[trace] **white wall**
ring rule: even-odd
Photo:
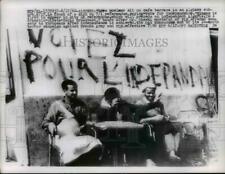
[[[78,47],[76,47],[76,54],[72,49],[68,41],[66,47],[54,47],[50,41],[49,29],[44,29],[42,41],[40,48],[34,48],[32,44],[29,43],[28,33],[26,29],[17,28],[17,33],[19,33],[18,42],[21,52],[22,57],[21,58],[22,76],[25,96],[49,96],[62,94],[60,84],[63,79],[58,65],[59,58],[61,58],[67,74],[70,74],[69,60],[72,61],[74,69],[74,80],[78,83],[80,95],[102,95],[106,87],[103,82],[103,67],[102,62],[106,61],[108,68],[108,73],[111,80],[121,81],[123,85],[118,85],[118,87],[122,92],[123,95],[134,95],[141,94],[141,90],[145,86],[153,84],[152,76],[149,81],[141,85],[139,89],[127,87],[125,68],[126,64],[130,65],[140,64],[146,67],[148,74],[151,75],[151,70],[148,64],[166,63],[170,64],[172,70],[172,65],[176,65],[179,77],[179,62],[185,71],[187,71],[189,65],[196,68],[200,65],[204,68],[210,68],[211,49],[208,29],[170,29],[133,29],[114,30],[127,35],[127,39],[126,44],[130,38],[132,41],[137,40],[137,46],[122,47],[120,52],[127,53],[136,53],[136,57],[134,59],[130,58],[116,58],[112,56],[116,45],[105,47],[96,47],[91,50],[93,54],[106,56],[106,60],[87,57],[87,45]],[[181,94],[181,95],[189,93],[204,93],[208,91],[208,85],[203,78],[204,88],[201,87],[198,78],[194,77],[196,87],[192,88],[190,83],[187,85],[182,85],[182,90],[177,84],[177,88],[173,88],[173,79],[171,71],[168,77],[168,83],[169,89],[166,89],[163,77],[162,64],[161,67],[156,69],[155,73],[160,75],[160,77],[156,77],[156,81],[162,83],[161,90],[166,94]],[[42,56],[42,60],[37,62],[32,65],[34,73],[35,82],[31,83],[27,77],[26,67],[23,61],[26,50],[33,50]],[[85,80],[79,80],[79,74],[77,66],[77,58],[84,58],[93,72],[99,79],[99,83],[95,83],[93,79],[84,72],[82,75]],[[56,75],[53,79],[50,79],[45,76],[43,69],[43,60],[47,55],[51,57],[55,65]],[[105,35],[94,32],[90,33],[92,39],[103,38],[115,42],[116,38],[108,34],[109,29],[104,29]],[[63,37],[70,39],[69,30],[62,29],[57,31],[56,30],[55,40],[56,42],[61,39],[64,43]],[[166,39],[167,44],[165,47],[161,46],[147,46],[146,42],[151,39],[155,40],[158,39]],[[73,34],[76,39],[87,39],[88,37],[85,29],[72,29]],[[49,62],[47,66],[49,74],[53,72],[52,66]],[[116,63],[118,61],[118,68],[113,72],[112,70]],[[35,36],[38,37],[38,30],[34,30]],[[145,77],[145,73],[143,73],[142,79]],[[145,46],[140,42],[144,41]]]
[[[14,100],[13,100],[7,104],[1,103],[3,106],[1,110],[1,130],[2,134],[1,139],[3,144],[7,144],[7,146],[3,146],[3,149],[0,149],[4,152],[2,158],[2,163],[6,162],[5,158],[8,157],[15,160],[18,165],[27,165],[28,161],[26,141],[25,132],[25,124],[24,113],[22,84],[20,67],[20,63],[18,57],[18,46],[16,40],[15,29],[14,31],[12,27],[9,31],[10,43],[12,60],[12,64],[14,75],[15,92],[16,96]],[[5,12],[9,9],[5,8],[2,13],[3,25],[1,34],[2,38],[1,46],[2,50],[6,50],[5,46],[7,37],[6,33],[6,29],[10,28],[7,23],[7,18],[4,17],[8,14]],[[6,71],[6,58],[5,51],[1,51],[1,80],[5,80],[7,80]],[[1,86],[1,90],[3,90],[3,94],[1,100],[5,101],[5,86],[2,82],[6,81],[1,81]]]

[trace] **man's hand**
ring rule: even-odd
[[[96,123],[92,121],[88,121],[87,120],[86,125],[92,126]]]
[[[164,115],[164,119],[165,121],[169,121],[169,119],[170,119],[168,115],[166,115],[165,117]]]
[[[114,98],[112,101],[111,105],[112,107],[118,104],[120,100],[119,98]]]
[[[81,106],[77,106],[74,110],[76,114],[83,113],[85,112],[85,108],[84,108]]]
[[[162,94],[163,93],[159,93],[159,94],[155,96],[154,102],[160,102]]]
[[[56,125],[53,123],[49,123],[48,128],[49,131],[51,135],[55,135],[54,134],[56,131]]]
[[[145,119],[141,119],[140,122],[142,124],[147,122],[147,120]]]
[[[77,106],[74,110],[77,115],[81,110],[81,106]]]

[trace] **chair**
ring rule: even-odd
[[[148,133],[149,137],[153,138],[154,141],[156,141],[155,137],[155,133],[153,129],[153,125],[149,124],[144,124],[144,126],[148,128],[148,131],[149,135]]]
[[[176,118],[181,121],[183,125],[182,138],[180,143],[179,152],[181,158],[187,163],[191,165],[196,165],[190,163],[196,162],[196,164],[200,162],[206,163],[205,162],[204,155],[207,154],[207,148],[208,144],[207,139],[207,126],[206,124],[201,122],[200,117],[201,119],[202,114],[196,110],[183,110],[178,113],[178,117]]]
[[[58,137],[58,135],[54,135],[54,136],[50,134],[48,134],[49,145],[48,164],[50,166],[61,166],[63,165],[61,160],[60,159],[59,149],[57,148],[55,144],[56,140]],[[90,135],[96,138],[97,138],[97,133],[95,129],[91,126],[87,125],[87,131],[86,131],[88,135]],[[81,128],[81,130],[85,128],[85,126],[79,127]]]

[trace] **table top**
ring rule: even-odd
[[[106,129],[140,129],[144,127],[142,124],[134,123],[135,122],[121,121],[105,121],[103,122],[94,123],[96,124],[94,126],[98,128],[103,130]]]

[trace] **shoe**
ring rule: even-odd
[[[171,151],[169,154],[169,160],[172,161],[180,161],[182,159],[180,157],[176,155],[174,151]]]
[[[146,166],[156,166],[156,165],[151,159],[147,159],[146,162]]]

